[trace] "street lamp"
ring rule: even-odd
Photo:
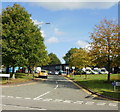
[[[39,22],[41,23],[37,24],[38,28],[39,28],[43,38],[44,36],[42,29],[41,31],[41,26],[39,25],[46,24],[51,24],[49,22],[45,23],[46,22]]]
[[[41,23],[37,24],[37,26],[45,24],[50,24],[52,23],[46,22],[47,23],[43,22],[39,22]],[[41,31],[41,26],[39,27],[40,29]]]

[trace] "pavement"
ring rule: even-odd
[[[43,80],[35,79],[38,81],[25,84],[16,85],[8,86],[2,88],[2,94],[0,97],[1,100],[2,98],[2,102],[0,105],[3,111],[4,110],[118,110],[119,104],[118,102],[108,101],[110,100],[99,98],[101,97],[93,96],[93,95],[86,92],[81,88],[80,88],[73,84],[73,83],[62,76],[53,75],[49,75],[48,79]]]

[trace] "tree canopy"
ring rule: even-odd
[[[47,64],[49,62],[49,58],[47,54],[46,48],[44,44],[44,40],[42,36],[41,35],[40,29],[36,26],[34,24],[31,18],[30,18],[31,16],[25,9],[18,4],[14,4],[13,7],[8,6],[6,9],[3,9],[2,14],[2,26],[3,30],[2,37],[2,55],[3,59],[2,60],[4,65],[7,66],[11,65],[13,67],[18,66],[25,67],[34,67],[34,66]]]
[[[92,42],[89,44],[91,44],[91,48],[90,52],[92,57],[93,57],[95,63],[99,66],[103,67],[107,66],[109,71],[108,80],[110,80],[110,68],[114,66],[115,68],[115,66],[119,66],[120,64],[120,60],[119,62],[120,56],[120,38],[118,36],[118,32],[119,26],[118,28],[118,23],[112,20],[108,20],[104,19],[105,20],[101,21],[99,25],[96,25],[94,30],[90,37],[91,37]]]
[[[48,55],[50,59],[50,61],[49,65],[60,64],[61,64],[60,60],[59,59],[55,54],[51,53]]]
[[[69,62],[70,66],[75,66],[77,68],[81,68],[89,66],[91,66],[91,60],[90,62],[91,58],[90,59],[89,54],[85,49],[81,48],[80,49],[76,49],[75,53],[72,54],[70,58],[70,64]]]
[[[70,59],[71,55],[75,53],[77,49],[78,48],[71,48],[65,55],[63,58],[64,59],[66,64],[69,64],[70,63]]]
[[[69,66],[73,67],[71,66],[75,66],[77,68],[82,68],[87,66],[91,66],[91,64],[92,64],[90,60],[92,59],[90,57],[88,51],[84,50],[86,49],[81,48],[77,49],[78,48],[72,48],[67,52],[69,53],[66,53],[65,57],[63,57],[65,60],[68,65],[69,63]]]

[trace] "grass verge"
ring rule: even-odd
[[[116,87],[116,91],[114,91],[114,88],[112,84],[113,81],[119,81],[120,83],[120,74],[111,74],[111,80],[109,83],[107,80],[107,74],[97,74],[95,75],[78,75],[70,76],[70,79],[74,81],[78,84],[82,85],[84,87],[93,91],[94,92],[96,92],[102,95],[107,96],[112,98],[116,98],[116,99],[120,100],[120,86],[118,87]]]
[[[4,84],[2,85],[7,84],[14,84],[26,82],[31,81],[33,78],[32,74],[20,73],[16,73],[15,75],[15,79],[10,78],[8,81],[8,78],[3,78],[0,80],[0,84]]]

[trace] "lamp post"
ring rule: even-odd
[[[37,26],[45,24],[52,24],[48,22],[42,22],[38,24],[37,25]],[[40,29],[41,31],[41,26],[39,27]]]
[[[49,22],[45,23],[46,22],[39,22],[41,23],[37,24],[38,28],[39,28],[42,35],[42,37],[44,37],[43,33],[41,29],[41,25],[44,24],[51,24]]]

